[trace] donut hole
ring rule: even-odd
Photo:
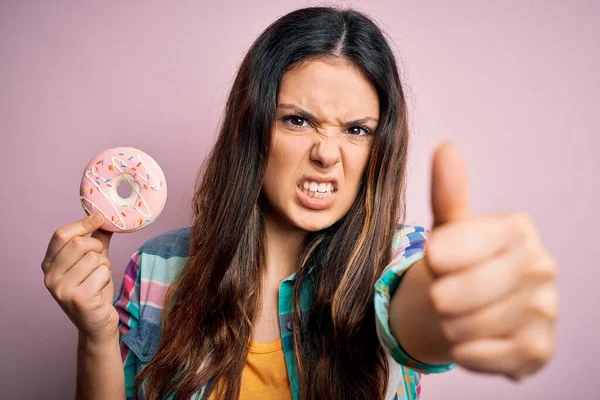
[[[122,199],[126,199],[130,197],[133,191],[133,189],[130,183],[128,182],[124,182],[120,184],[119,184],[117,188],[117,193]]]
[[[136,204],[140,187],[139,186],[134,177],[128,174],[117,175],[112,181],[112,184],[107,193],[109,200],[117,207],[125,207]]]

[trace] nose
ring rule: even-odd
[[[318,134],[312,147],[310,155],[311,160],[323,168],[329,168],[341,161],[340,142],[339,135],[322,135]]]

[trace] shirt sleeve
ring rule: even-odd
[[[119,315],[119,322],[118,326],[120,341],[120,348],[124,369],[126,393],[127,400],[135,398],[135,377],[137,373],[137,357],[130,350],[128,346],[123,343],[122,338],[129,330],[138,326],[140,318],[139,302],[140,296],[139,251],[135,252],[126,267],[120,291],[113,304]]]
[[[454,368],[455,364],[434,365],[421,362],[413,358],[405,352],[396,338],[392,335],[389,320],[389,308],[392,297],[399,285],[404,274],[410,266],[424,257],[424,249],[429,231],[423,227],[403,225],[397,232],[394,238],[393,245],[392,261],[385,269],[382,275],[375,284],[375,297],[374,301],[376,314],[376,327],[378,336],[381,343],[390,353],[394,360],[401,365],[419,373],[438,373],[447,371]]]

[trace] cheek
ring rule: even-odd
[[[346,157],[344,157],[344,172],[346,183],[348,186],[349,192],[351,192],[355,195],[358,191],[361,182],[367,166],[370,152],[368,148],[352,148],[351,151],[346,151]]]
[[[274,200],[278,197],[278,193],[284,193],[285,189],[289,189],[295,182],[294,180],[301,166],[306,153],[305,148],[307,145],[306,140],[300,137],[296,137],[274,133],[272,143],[267,162],[267,167],[265,172],[264,187],[267,196]]]

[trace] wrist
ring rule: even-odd
[[[119,344],[119,337],[118,330],[115,330],[115,333],[113,334],[101,337],[91,337],[85,334],[80,331],[78,333],[78,346],[80,349],[95,350],[97,349],[101,351],[104,349],[112,347]]]

